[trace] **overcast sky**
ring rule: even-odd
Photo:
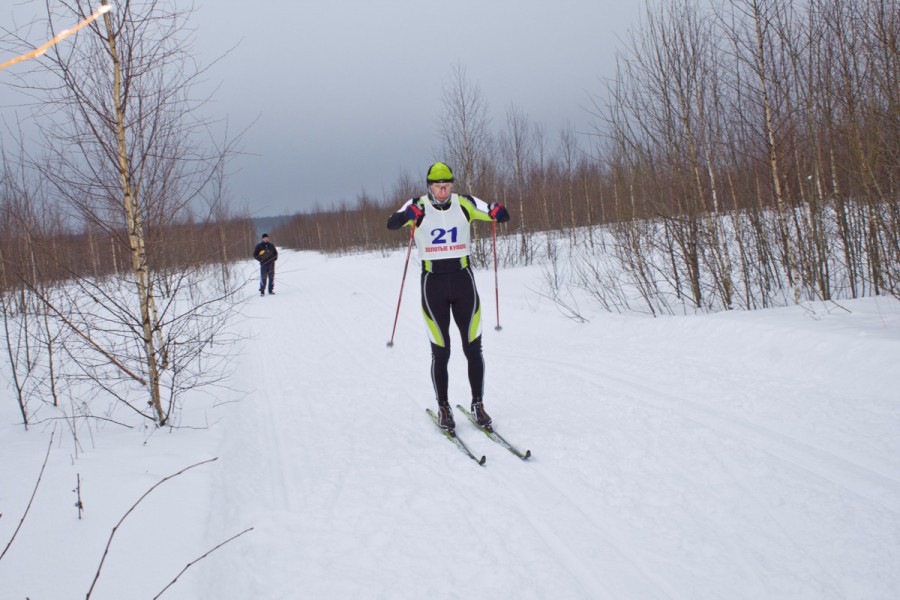
[[[567,123],[586,133],[595,121],[587,112],[591,96],[603,95],[603,80],[613,75],[615,50],[638,19],[641,2],[617,0],[459,0],[451,3],[426,0],[268,0],[260,3],[243,0],[198,0],[192,24],[196,29],[195,51],[206,64],[236,45],[209,73],[209,80],[219,86],[209,113],[228,118],[232,132],[253,124],[241,145],[246,153],[233,162],[229,188],[237,206],[246,206],[253,216],[271,216],[310,210],[316,203],[327,208],[343,201],[352,203],[364,191],[378,200],[390,191],[402,173],[423,177],[430,163],[441,159],[438,123],[442,110],[441,96],[457,63],[464,68],[468,82],[479,88],[498,131],[512,103],[555,138]],[[17,11],[30,8],[42,15],[44,0],[16,0]],[[7,18],[9,9],[2,8],[0,19]],[[0,88],[0,111],[5,102]]]

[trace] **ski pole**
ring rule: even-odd
[[[409,245],[400,288],[400,291],[391,337],[387,343],[387,347],[393,347],[393,342],[399,315],[399,311],[402,298],[403,290],[407,273],[409,261],[411,254],[416,227],[415,223],[413,223],[410,235]]]
[[[492,221],[492,240],[495,277],[495,290],[496,312],[496,319],[497,323],[495,327],[495,331],[500,331],[502,328],[500,324],[499,307],[499,297],[498,274],[497,256],[496,247],[496,221]]]

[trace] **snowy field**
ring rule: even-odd
[[[329,258],[318,254],[283,251],[278,262],[277,294],[260,298],[251,282],[238,328],[245,335],[227,387],[188,397],[176,430],[128,429],[98,422],[79,430],[79,445],[57,420],[23,431],[9,386],[0,397],[0,554],[20,522],[53,435],[49,460],[29,515],[0,564],[0,600],[59,600],[86,597],[113,527],[144,492],[163,478],[201,461],[218,457],[160,485],[119,527],[90,598],[117,600],[155,597],[191,562],[232,536],[252,529],[193,565],[161,596],[167,599],[679,599],[900,599],[900,302],[883,298],[740,313],[658,318],[587,311],[588,323],[570,321],[543,295],[540,266],[500,272],[501,332],[495,331],[493,271],[480,271],[487,375],[485,402],[499,432],[535,455],[524,463],[457,416],[459,434],[488,462],[479,468],[438,433],[423,410],[433,405],[427,339],[418,304],[418,265],[411,265],[393,349],[388,347],[405,253]],[[451,364],[451,402],[468,403],[465,366],[456,336]],[[80,521],[75,505],[78,476],[85,513]]]

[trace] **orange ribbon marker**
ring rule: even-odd
[[[72,28],[61,31],[55,37],[45,44],[37,48],[30,52],[8,61],[0,65],[0,70],[19,62],[43,55],[49,48],[78,31],[107,12],[111,10],[111,5],[101,5],[95,12]]]

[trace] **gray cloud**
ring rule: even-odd
[[[605,0],[558,0],[541,2],[524,0],[463,0],[452,3],[417,0],[271,0],[260,3],[232,0],[199,3],[191,25],[196,28],[194,49],[205,64],[238,45],[208,72],[209,86],[219,86],[213,103],[204,109],[212,117],[227,117],[232,132],[255,122],[242,141],[246,154],[232,162],[231,192],[238,205],[246,205],[254,216],[270,216],[352,201],[364,190],[377,199],[390,190],[402,172],[417,175],[440,156],[437,123],[442,111],[441,94],[455,64],[463,65],[470,83],[479,87],[498,128],[507,108],[513,103],[554,137],[567,122],[583,132],[594,122],[586,110],[590,94],[602,94],[602,79],[613,75],[615,50],[627,29],[636,23],[640,3]],[[44,1],[23,3],[39,14]]]

